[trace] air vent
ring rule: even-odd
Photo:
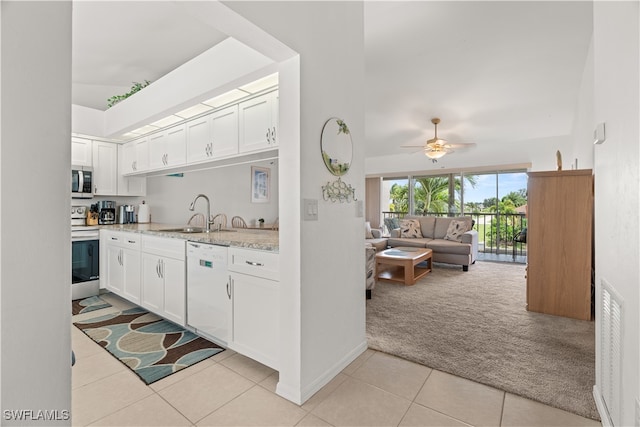
[[[602,279],[601,284],[601,329],[600,380],[602,395],[610,418],[614,425],[620,425],[622,413],[622,358],[623,350],[622,346],[623,320],[623,302],[621,297],[606,280]]]

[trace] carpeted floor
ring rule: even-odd
[[[204,339],[181,327],[141,308],[137,307],[73,323],[84,333],[102,346],[139,376],[146,384],[150,384],[182,369],[192,365],[223,351],[221,347]]]
[[[367,301],[367,334],[369,347],[410,360],[593,419],[599,419],[591,391],[595,382],[595,323],[535,313],[526,311],[526,293],[525,266],[520,264],[478,262],[465,273],[459,267],[436,263],[433,271],[412,287],[380,281],[376,284],[372,299]]]

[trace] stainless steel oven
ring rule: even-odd
[[[74,225],[74,219],[78,225],[79,216],[86,217],[86,207],[72,207],[72,225],[71,229],[72,263],[72,300],[98,295],[99,291],[99,230],[97,226]]]

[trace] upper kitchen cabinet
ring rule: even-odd
[[[94,171],[93,175],[94,187],[93,191],[95,195],[100,195],[111,196],[117,194],[117,184],[118,180],[117,173],[117,162],[118,156],[117,149],[117,145],[113,143],[100,141],[93,141],[92,148],[93,167]]]
[[[186,124],[187,140],[187,162],[190,164],[232,156],[238,154],[238,105],[233,105],[205,116],[190,121]]]
[[[147,136],[130,142],[123,145],[122,155],[123,157],[120,166],[120,173],[124,175],[145,172],[149,167],[149,154],[148,141]]]
[[[118,177],[117,187],[118,191],[118,195],[127,196],[142,196],[146,195],[146,177],[132,176],[125,176],[125,171],[130,171],[132,167],[136,167],[137,162],[135,159],[136,145],[131,143],[118,145],[118,157],[119,161],[117,178]],[[134,143],[137,141],[131,141]]]
[[[278,144],[277,134],[278,122],[278,91],[274,91],[240,103],[239,106],[239,152],[244,153],[269,149],[276,148]]]
[[[71,164],[75,166],[92,166],[92,140],[74,137],[72,137]]]
[[[153,134],[148,137],[149,149],[149,170],[169,168],[186,164],[186,125],[182,124],[157,133]]]

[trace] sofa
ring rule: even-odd
[[[377,248],[394,247],[423,247],[432,249],[433,253],[432,258],[433,262],[461,265],[464,271],[468,271],[470,265],[474,264],[478,255],[478,232],[472,229],[473,223],[471,217],[446,217],[424,216],[406,216],[398,222],[400,227],[391,229],[389,238],[384,239],[381,234],[373,233],[381,230],[372,230],[373,239],[367,237],[366,242],[370,243]]]

